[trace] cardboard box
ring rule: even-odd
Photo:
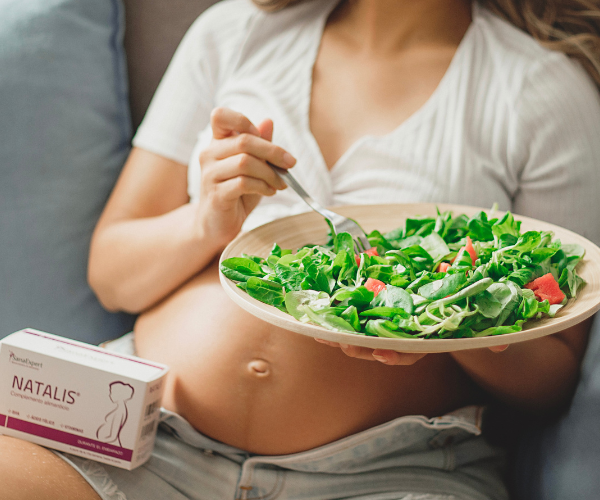
[[[154,444],[167,366],[135,357],[109,351],[105,349],[31,329],[26,329],[12,334],[0,341],[0,433],[16,437],[75,455],[129,470],[141,465],[150,457]]]

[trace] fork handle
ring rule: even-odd
[[[302,199],[306,203],[314,210],[329,220],[334,224],[341,216],[325,208],[309,195],[295,178],[288,170],[281,168],[269,162],[267,163],[284,182],[296,192]]]

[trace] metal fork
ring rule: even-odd
[[[325,208],[310,196],[288,170],[280,168],[269,162],[267,162],[279,176],[290,187],[314,210],[330,221],[333,228],[336,234],[343,232],[349,233],[353,238],[356,253],[361,253],[371,248],[369,241],[365,233],[362,229],[355,221]]]

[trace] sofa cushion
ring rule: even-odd
[[[122,46],[124,15],[120,0],[0,0],[0,176],[0,338],[18,329],[30,327],[95,343],[115,337],[131,328],[133,318],[104,311],[85,282],[90,235],[128,152],[131,131],[127,94],[126,66]]]

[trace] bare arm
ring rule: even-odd
[[[88,280],[106,309],[139,312],[166,295],[203,268],[214,256],[217,249],[205,244],[202,233],[197,228],[195,207],[187,203],[186,181],[187,175],[185,166],[141,149],[134,149],[131,154],[93,234],[88,272]]]
[[[283,150],[271,144],[272,124],[269,119],[256,127],[242,115],[226,109],[217,109],[212,113],[213,142],[201,155],[202,174],[201,199],[198,204],[187,204],[187,167],[158,155],[139,149],[133,150],[99,221],[92,238],[88,275],[89,283],[106,309],[141,312],[168,295],[207,266],[230,240],[237,235],[246,217],[264,195],[271,195],[286,186],[267,164],[266,160],[286,169],[296,161]]]
[[[482,349],[453,352],[452,356],[472,379],[488,392],[505,403],[530,412],[538,412],[555,409],[566,403],[572,395],[578,379],[580,366],[585,350],[591,323],[590,319],[560,333],[525,342],[510,345],[505,351],[495,353],[487,349]]]
[[[571,328],[556,334],[508,346],[459,351],[450,354],[474,381],[494,397],[510,405],[532,413],[555,410],[566,403],[572,395],[578,379],[580,366],[585,350],[591,325],[591,318]],[[340,347],[348,356],[380,362],[391,365],[411,365],[427,355],[422,353],[399,353],[391,350],[371,349],[318,340],[333,347]]]

